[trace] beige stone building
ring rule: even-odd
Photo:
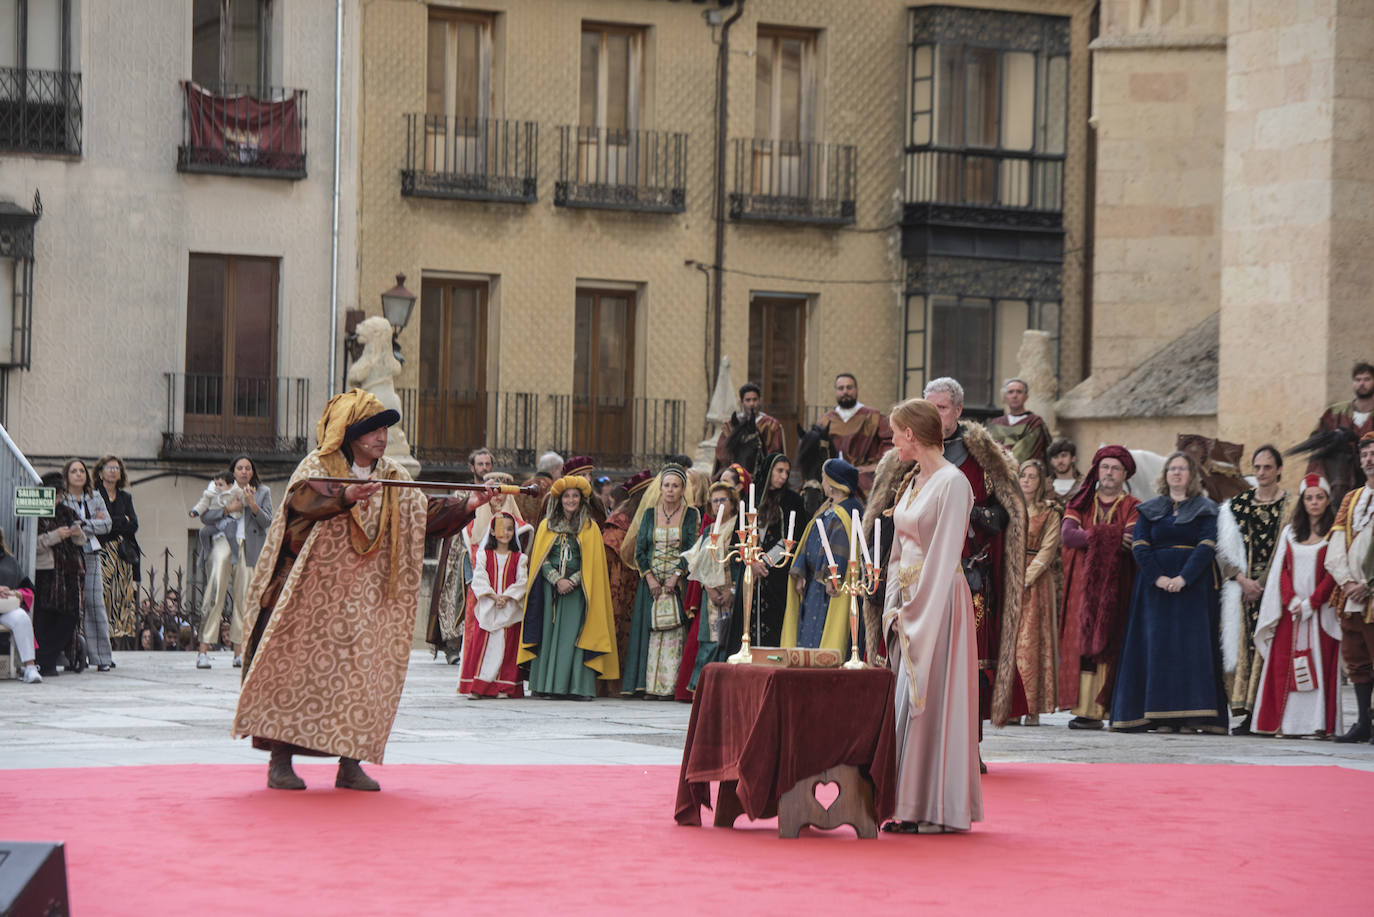
[[[189,572],[190,508],[214,471],[241,450],[255,455],[265,476],[280,480],[313,438],[313,422],[330,393],[331,295],[346,306],[355,301],[357,16],[355,6],[326,0],[145,0],[111,3],[94,0],[5,0],[0,3],[0,306],[8,340],[0,337],[0,420],[41,473],[76,455],[91,463],[108,451],[127,460],[146,571],[156,569],[159,598],[164,570]],[[336,143],[339,154],[339,248],[332,249]]]
[[[730,358],[735,386],[752,377],[763,386],[765,407],[791,429],[832,405],[835,373],[855,372],[864,402],[885,407],[937,374],[956,374],[970,384],[970,408],[992,408],[999,378],[1012,372],[1021,333],[1030,326],[1051,330],[1061,371],[1073,383],[1081,376],[1089,42],[1093,4],[1076,0],[1001,2],[996,10],[875,0],[748,0],[744,4],[658,0],[491,0],[485,3],[372,0],[363,5],[357,289],[368,314],[399,272],[419,302],[399,341],[407,360],[399,383],[417,456],[434,474],[461,466],[468,449],[484,443],[497,449],[499,463],[527,467],[537,451],[591,452],[608,468],[632,468],[696,446],[720,357]],[[717,84],[719,48],[729,34],[725,86]]]
[[[1374,358],[1369,307],[1372,167],[1366,149],[1373,122],[1374,3],[1313,0],[1107,0],[1101,4],[1101,31],[1092,44],[1096,169],[1088,378],[1058,404],[1059,420],[1086,451],[1107,440],[1168,453],[1179,433],[1198,432],[1254,448],[1268,441],[1286,449],[1306,436],[1327,403],[1349,399],[1352,362]]]

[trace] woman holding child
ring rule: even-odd
[[[210,669],[209,646],[218,640],[224,601],[232,582],[232,611],[229,636],[234,652],[233,667],[242,666],[243,617],[247,588],[264,543],[273,514],[270,489],[260,481],[253,459],[241,454],[229,465],[233,479],[227,503],[206,508],[201,517],[205,525],[217,529],[212,535],[212,546],[206,565],[206,583],[201,608],[200,639],[196,668]]]

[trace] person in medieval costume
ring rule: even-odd
[[[1124,633],[1135,576],[1135,563],[1131,551],[1140,500],[1125,491],[1125,483],[1137,471],[1133,457],[1123,446],[1107,445],[1095,452],[1091,467],[1067,507],[1061,529],[1064,582],[1063,614],[1060,629],[1059,706],[1075,714],[1067,726],[1072,729],[1101,729],[1110,699],[1111,681]]]
[[[1374,582],[1374,431],[1364,433],[1359,443],[1359,458],[1364,484],[1349,491],[1342,500],[1332,527],[1325,564],[1341,593],[1336,604],[1342,631],[1342,657],[1347,675],[1355,690],[1357,720],[1348,732],[1334,738],[1339,742],[1374,742],[1371,736],[1371,699],[1374,694],[1374,598],[1370,595]]]
[[[369,392],[356,389],[332,397],[317,424],[317,447],[302,460],[290,478],[282,507],[272,520],[248,591],[242,685],[232,730],[235,737],[252,736],[255,747],[271,750],[267,786],[276,789],[305,789],[292,767],[293,754],[340,757],[335,787],[376,791],[380,786],[358,766],[362,759],[381,763],[405,679],[418,603],[425,536],[446,536],[458,531],[489,494],[457,498],[426,498],[419,490],[378,483],[411,480],[403,466],[384,455],[390,427],[400,419]],[[311,481],[323,477],[355,479],[346,486]]]
[[[846,460],[858,469],[861,489],[871,490],[876,463],[892,448],[892,432],[887,415],[858,401],[858,387],[856,377],[848,372],[837,375],[834,382],[836,406],[822,416],[818,423],[825,431],[831,455]]]
[[[754,590],[749,625],[751,645],[757,647],[779,646],[790,585],[789,564],[782,562],[788,550],[789,527],[795,536],[794,517],[805,515],[801,497],[787,485],[791,467],[787,457],[777,452],[765,459],[762,473],[754,484],[757,489],[755,524],[758,532],[758,544],[766,558],[753,565]],[[744,606],[746,591],[741,580],[727,625],[725,645],[719,649],[727,659],[741,648],[744,634]],[[747,504],[752,492],[747,491],[742,498],[742,505]]]
[[[1017,466],[981,424],[961,420],[964,395],[963,387],[953,378],[941,377],[926,384],[923,395],[940,411],[945,437],[944,457],[965,473],[975,497],[962,563],[973,596],[978,650],[980,722],[988,718],[998,727],[1029,712],[1016,665],[1016,650],[1024,589],[1027,510],[1020,488]]]
[[[490,524],[495,515],[505,512],[512,513],[518,525],[524,524],[524,518],[516,499],[499,492],[492,495],[489,502],[478,507],[473,518],[462,530],[443,542],[439,555],[431,596],[425,641],[432,647],[432,655],[436,657],[440,649],[445,653],[448,664],[457,665],[461,658],[461,646],[466,629],[464,622],[473,603],[471,584],[474,576],[473,555],[486,538]],[[491,471],[482,476],[483,484],[508,485],[515,483],[513,477],[505,472]]]
[[[1180,450],[1168,457],[1155,497],[1140,504],[1131,548],[1138,570],[1111,695],[1111,727],[1114,731],[1201,732],[1226,735],[1230,727],[1218,648],[1219,600],[1214,566],[1218,505],[1204,494],[1201,473],[1191,455]]]
[[[863,507],[859,470],[847,461],[837,458],[827,460],[823,466],[821,482],[827,499],[802,531],[791,567],[793,588],[789,590],[783,621],[780,647],[824,648],[847,652],[850,640],[850,598],[838,590],[837,583],[830,578],[832,562],[839,580],[843,581],[850,559],[853,525],[861,518]]]
[[[590,482],[576,475],[559,478],[551,488],[547,512],[536,533],[529,563],[530,586],[527,590],[518,663],[530,663],[529,687],[536,696],[588,700],[594,699],[598,680],[613,680],[620,676],[604,544],[599,530],[589,515],[587,506],[593,496]]]
[[[641,576],[635,602],[624,668],[622,695],[638,694],[646,698],[673,699],[685,645],[687,618],[683,598],[687,583],[687,561],[683,555],[695,542],[701,530],[700,513],[687,503],[687,473],[681,465],[667,464],[659,472],[657,494],[647,494],[629,531],[635,538],[634,562]]]
[[[1256,486],[1222,503],[1218,518],[1217,557],[1223,580],[1221,592],[1221,651],[1232,714],[1245,717],[1233,733],[1249,734],[1256,694],[1259,688],[1262,662],[1255,641],[1255,631],[1271,563],[1283,524],[1292,517],[1296,498],[1278,486],[1284,460],[1276,447],[1265,444],[1252,453],[1252,464]]]
[[[1025,461],[1035,459],[1043,464],[1048,461],[1047,450],[1050,441],[1049,430],[1041,416],[1026,409],[1026,402],[1029,395],[1029,384],[1017,377],[1005,381],[1003,392],[1006,413],[989,421],[987,429],[994,440],[1011,454],[1018,467]]]
[[[1039,713],[1055,712],[1057,697],[1058,624],[1062,585],[1061,546],[1062,510],[1050,494],[1045,466],[1037,459],[1027,459],[1020,464],[1019,481],[1028,510],[1028,529],[1025,553],[1025,590],[1022,606],[1022,617],[1017,647],[1017,667],[1025,692],[1029,711],[1022,722],[1028,726],[1039,726]]]
[[[696,542],[683,556],[687,560],[689,580],[701,588],[701,605],[696,620],[688,626],[697,630],[697,653],[690,661],[691,671],[687,685],[688,690],[694,692],[702,670],[706,664],[723,660],[720,650],[726,633],[743,567],[737,555],[731,556],[730,552],[737,543],[736,536],[740,499],[734,487],[724,482],[718,482],[709,489],[708,517],[703,520],[703,532]]]
[[[716,445],[713,475],[737,462],[752,475],[759,476],[763,469],[763,461],[768,455],[784,452],[784,437],[780,421],[762,410],[762,396],[759,384],[747,381],[738,391],[740,407],[723,425]]]
[[[514,698],[524,697],[517,664],[524,600],[528,584],[528,547],[534,530],[509,512],[500,512],[485,525],[486,535],[474,550],[472,558],[471,610],[463,624],[464,635],[458,693],[473,699],[502,696]]]
[[[1334,504],[1339,505],[1347,491],[1359,484],[1362,478],[1358,454],[1360,438],[1374,431],[1374,364],[1359,360],[1352,368],[1352,400],[1332,404],[1324,411],[1308,440],[1289,452],[1313,451],[1307,472],[1325,474],[1332,488]]]
[[[1281,534],[1269,568],[1254,638],[1261,672],[1255,703],[1252,731],[1259,734],[1291,736],[1329,736],[1335,733],[1340,719],[1339,657],[1341,633],[1339,617],[1330,600],[1337,585],[1325,566],[1329,532],[1335,516],[1328,482],[1318,474],[1308,474],[1302,483],[1301,500]]]
[[[634,540],[627,538],[629,528],[646,491],[656,479],[650,469],[643,469],[630,477],[625,483],[625,495],[609,513],[602,534],[607,562],[611,602],[614,616],[617,656],[622,671],[633,612],[634,600],[640,577],[634,565],[622,559],[620,551],[628,539],[632,546]],[[620,694],[620,679],[611,681],[602,681],[598,683],[610,697]]]

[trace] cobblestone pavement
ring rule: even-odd
[[[228,653],[212,654],[213,669],[195,670],[193,653],[116,653],[117,670],[64,675],[36,686],[0,680],[0,768],[206,763],[265,763],[265,755],[228,736],[240,677]],[[386,763],[551,764],[678,764],[690,712],[686,704],[615,699],[580,702],[541,700],[471,700],[456,695],[457,669],[414,651],[400,708],[388,747]],[[1042,715],[1042,726],[989,729],[982,747],[984,756],[994,770],[998,761],[1077,762],[1134,762],[1331,765],[1374,771],[1374,745],[1247,737],[1110,734],[1066,730],[1069,714]],[[1353,693],[1346,689],[1346,711],[1353,709]]]

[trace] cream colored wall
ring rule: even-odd
[[[1349,398],[1351,362],[1374,357],[1369,301],[1374,274],[1368,255],[1374,236],[1374,172],[1368,153],[1368,138],[1374,126],[1374,84],[1369,63],[1374,53],[1374,11],[1362,4],[1233,4],[1227,119],[1226,201],[1224,214],[1221,361],[1219,420],[1223,437],[1252,444],[1270,440],[1287,446],[1308,434],[1326,403]]]
[[[711,333],[705,310],[706,278],[684,261],[714,261],[712,214],[716,46],[700,5],[636,0],[504,0],[482,7],[499,13],[506,54],[498,63],[505,96],[496,105],[501,117],[539,122],[539,201],[529,206],[403,198],[398,186],[405,155],[404,114],[423,110],[425,5],[402,0],[374,0],[365,7],[358,307],[376,314],[379,294],[403,270],[413,291],[424,272],[460,272],[500,277],[488,348],[498,373],[488,388],[561,394],[571,391],[573,300],[579,277],[641,283],[647,294],[638,311],[637,396],[686,399],[688,416],[682,448],[688,452],[700,435],[709,392],[706,359]],[[906,96],[907,4],[893,0],[753,0],[731,32],[729,139],[750,137],[754,123],[754,43],[760,23],[821,30],[822,141],[858,146],[857,225],[846,229],[727,223],[722,338],[738,386],[747,377],[750,292],[801,293],[811,298],[806,331],[805,399],[809,404],[833,403],[833,376],[845,370],[859,374],[862,400],[884,408],[898,397],[903,296],[899,228]],[[687,212],[672,216],[558,208],[551,203],[558,166],[558,126],[577,119],[580,22],[586,19],[647,25],[653,30],[651,129],[689,132]],[[1080,88],[1072,109],[1066,219],[1073,237],[1082,239],[1082,150],[1085,140],[1088,3],[1074,0],[1001,3],[1008,10],[1074,15],[1074,85]],[[1078,285],[1066,269],[1065,354],[1078,352]],[[400,339],[407,354],[417,352],[420,322],[415,317]],[[411,360],[401,384],[414,385],[416,361]],[[733,154],[727,149],[727,190],[733,185]]]
[[[280,257],[278,374],[310,379],[309,417],[317,416],[327,398],[335,4],[330,0],[276,3],[281,69],[274,83],[308,90],[307,178],[297,182],[212,175],[183,175],[175,170],[184,109],[178,82],[191,74],[191,4],[175,0],[110,3],[80,2],[74,62],[82,73],[83,154],[76,159],[0,154],[0,195],[27,207],[39,190],[45,208],[36,228],[32,370],[9,373],[9,433],[42,472],[71,454],[93,459],[110,450],[136,465],[134,478],[168,468],[156,459],[167,420],[166,373],[184,371],[188,253],[195,251]],[[209,470],[186,462],[193,475],[191,496],[158,482],[134,490],[143,521],[139,538],[149,555],[186,550],[182,523]],[[344,46],[344,126],[340,279],[343,306],[354,298],[355,147],[349,135],[356,77],[357,23],[350,4]]]

